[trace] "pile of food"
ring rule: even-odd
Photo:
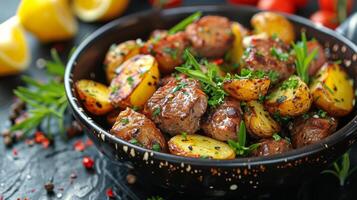
[[[110,133],[123,140],[148,149],[188,157],[212,159],[232,159],[243,156],[265,156],[278,154],[318,142],[336,132],[338,119],[347,115],[352,111],[354,104],[354,93],[353,82],[338,61],[328,60],[329,56],[316,39],[308,40],[303,32],[299,41],[295,41],[294,27],[284,16],[270,12],[260,12],[252,17],[251,24],[254,30],[249,30],[238,23],[221,16],[204,16],[198,11],[168,30],[154,30],[145,43],[138,39],[112,45],[107,53],[104,63],[107,80],[108,85],[91,80],[79,80],[75,84],[79,99],[86,110],[93,115],[106,116],[108,124],[112,127]]]

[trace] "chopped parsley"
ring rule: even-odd
[[[270,50],[271,55],[276,57],[278,60],[283,61],[287,61],[289,57],[289,54],[287,53],[282,52],[281,50],[274,47],[273,46]]]
[[[323,82],[321,82],[322,85],[324,89],[325,89],[329,91],[329,93],[333,94],[335,92]]]
[[[320,109],[317,111],[317,115],[321,118],[325,118],[327,116],[327,112],[324,111]]]
[[[123,124],[121,125],[127,125],[129,123],[129,119],[127,118],[123,118],[119,121]]]
[[[281,90],[291,89],[295,89],[297,88],[299,84],[299,80],[295,77],[290,77],[289,79],[284,81],[280,87]]]
[[[133,85],[134,81],[134,80],[130,75],[127,79],[128,84],[131,86]]]
[[[290,121],[291,121],[292,118],[287,116],[285,117],[281,116],[278,110],[277,113],[276,111],[273,115],[273,118],[277,121],[282,124],[286,124]]]
[[[176,48],[165,47],[163,50],[163,52],[169,55],[174,59],[178,58],[177,57],[178,51]]]
[[[140,111],[141,109],[141,107],[139,106],[134,106],[136,105],[132,106],[132,109],[135,111]]]
[[[134,139],[129,140],[130,143],[136,145],[140,146],[140,144],[137,139],[133,138]]]
[[[187,141],[187,133],[186,132],[182,132],[181,135],[185,141],[186,139]]]
[[[276,133],[272,136],[275,141],[277,141],[281,140],[281,136]]]
[[[155,109],[153,113],[154,118],[155,117],[159,115],[161,111],[161,109],[162,108],[159,107],[155,108]]]
[[[170,92],[173,93],[174,93],[186,87],[188,84],[184,82],[179,82],[175,88]]]
[[[161,146],[158,144],[156,143],[152,145],[152,150],[159,152],[161,151]]]

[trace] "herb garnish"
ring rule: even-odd
[[[44,83],[38,81],[28,76],[23,76],[22,78],[27,85],[27,87],[19,86],[14,92],[17,97],[27,104],[29,117],[17,124],[13,125],[10,129],[11,132],[19,130],[23,131],[24,134],[28,134],[40,126],[42,126],[46,129],[46,133],[50,134],[58,128],[59,132],[64,133],[64,116],[68,105],[63,82],[61,81],[63,76],[65,67],[55,50],[51,50],[52,61],[47,61],[45,65],[48,73],[52,76],[48,82]],[[56,123],[58,127],[53,128],[53,123]],[[55,77],[60,77],[59,79]]]
[[[129,119],[127,118],[123,118],[119,121],[124,125],[127,125],[129,123]]]
[[[136,145],[140,146],[140,144],[137,139],[133,138],[134,139],[129,140],[130,143]]]
[[[127,79],[128,84],[131,86],[133,85],[134,81],[133,77],[129,76]]]
[[[281,136],[279,134],[275,133],[276,134],[272,134],[274,135],[272,136],[275,141],[277,141],[281,140]]]
[[[155,117],[159,115],[161,111],[161,109],[162,108],[159,107],[155,108],[155,109],[153,113],[154,118]]]
[[[156,143],[152,145],[152,150],[159,152],[161,151],[161,146],[158,144]]]
[[[222,103],[224,99],[227,94],[222,88],[223,78],[219,76],[216,66],[209,63],[206,63],[207,68],[207,72],[203,72],[200,67],[200,65],[187,48],[184,53],[184,58],[185,56],[186,62],[181,66],[176,68],[176,70],[182,73],[187,75],[192,78],[200,81],[202,85],[203,91],[207,94],[209,98],[208,103],[211,106],[216,106]]]
[[[283,61],[287,61],[289,57],[289,54],[287,53],[282,52],[281,50],[274,47],[273,46],[270,50],[271,55],[275,56],[278,60]]]
[[[187,140],[187,133],[186,132],[182,132],[181,135],[186,142]]]
[[[163,50],[163,52],[169,55],[174,59],[178,58],[177,57],[178,51],[176,48],[165,47]]]
[[[308,54],[307,47],[307,41],[306,37],[305,32],[302,32],[301,37],[301,41],[292,44],[293,46],[293,53],[295,54],[296,58],[295,62],[297,73],[305,83],[309,84],[309,76],[308,72],[309,66],[312,60],[316,57],[318,51],[319,50],[315,48],[310,54]]]
[[[317,115],[321,118],[325,118],[327,116],[327,112],[324,111],[320,109],[317,111]]]
[[[183,82],[179,82],[175,88],[170,92],[173,93],[174,93],[186,87],[187,85],[187,83]]]
[[[287,80],[286,80],[281,84],[280,89],[282,90],[291,89],[295,89],[297,88],[299,84],[299,80],[295,78],[298,78],[293,76],[291,77]]]
[[[202,12],[198,11],[187,17],[170,29],[168,30],[168,34],[174,34],[185,29],[188,25],[199,19],[202,15]]]
[[[346,152],[342,157],[340,163],[340,167],[338,162],[334,162],[333,165],[334,169],[332,170],[325,170],[320,173],[325,174],[331,174],[338,178],[339,180],[340,186],[344,186],[345,183],[349,176],[356,171],[357,167],[355,167],[352,169],[350,169],[350,163],[349,152]]]
[[[163,200],[165,199],[159,196],[152,196],[146,199],[149,200]]]
[[[254,150],[260,146],[260,143],[256,143],[251,145],[248,147],[246,147],[246,127],[244,121],[241,121],[239,129],[239,132],[237,132],[237,141],[231,140],[229,140],[227,141],[230,147],[234,149],[237,155],[242,156],[246,156],[248,155]]]

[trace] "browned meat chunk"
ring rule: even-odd
[[[155,57],[159,64],[159,68],[161,73],[167,74],[172,72],[176,67],[180,65],[184,62],[183,57],[184,50],[188,47],[189,43],[184,32],[180,32],[173,35],[167,35],[161,38],[159,36],[149,41],[141,48],[141,53],[147,54],[151,54]]]
[[[294,148],[298,148],[311,144],[318,142],[324,138],[325,138],[330,135],[336,130],[337,126],[337,122],[333,117],[329,117],[321,118],[316,115],[315,115],[304,120],[304,117],[301,117],[295,120],[290,128],[291,134],[292,143],[294,147]]]
[[[201,127],[204,131],[206,135],[215,139],[222,141],[226,141],[230,139],[235,141],[237,138],[237,131],[239,130],[239,126],[242,119],[242,112],[240,107],[240,103],[232,98],[226,98],[224,102],[216,108],[213,108],[209,113],[206,119],[202,119],[203,123]]]
[[[291,146],[290,142],[285,139],[282,138],[278,140],[272,139],[265,139],[260,142],[260,146],[255,150],[252,153],[253,156],[266,156],[280,154],[288,151],[292,149],[292,144]]]
[[[252,70],[262,70],[266,72],[271,71],[276,71],[279,75],[279,79],[283,80],[287,78],[295,72],[294,63],[294,59],[289,54],[289,47],[281,41],[270,38],[267,39],[253,39],[250,46],[246,50],[243,56],[243,59],[245,63],[245,67]]]
[[[200,118],[205,113],[207,106],[207,96],[201,89],[198,81],[190,79],[183,79],[179,80],[172,80],[162,87],[159,88],[148,101],[145,108],[145,112],[158,126],[162,131],[174,135],[180,134],[184,132],[191,134],[195,133],[200,127]]]
[[[191,42],[193,49],[199,56],[208,57],[222,57],[225,53],[231,46],[234,39],[231,29],[231,23],[227,18],[219,16],[205,16],[196,22],[189,25],[186,29],[187,36]]]
[[[127,107],[126,110],[122,111],[117,118],[115,123],[110,132],[112,134],[124,140],[144,147],[148,149],[159,150],[163,152],[167,152],[167,145],[164,137],[158,128],[156,128],[155,124],[144,115],[133,110]]]
[[[316,40],[312,40],[307,42],[307,50],[309,54],[313,52],[315,48],[316,50],[317,48],[317,53],[315,59],[312,60],[309,67],[309,75],[311,76],[316,74],[317,72],[322,66],[326,61],[326,58],[324,50],[322,46]]]

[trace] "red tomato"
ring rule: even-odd
[[[334,29],[338,26],[338,21],[336,13],[329,11],[322,10],[315,12],[310,18],[312,21],[318,24],[320,24],[329,28]]]
[[[337,12],[337,7],[338,1],[342,1],[340,0],[319,0],[319,6],[321,10],[324,10],[328,11]],[[348,12],[351,12],[352,10],[353,5],[354,1],[355,0],[347,0],[347,8]]]
[[[241,4],[256,5],[258,1],[258,0],[228,0],[229,3],[236,4]]]
[[[295,11],[295,6],[293,1],[289,0],[260,0],[258,3],[257,7],[263,10],[276,11],[288,13],[294,13]]]
[[[156,7],[163,8],[171,8],[179,6],[182,4],[182,0],[149,0],[150,4]]]
[[[299,8],[302,8],[306,6],[308,1],[309,0],[294,0],[295,6]]]

